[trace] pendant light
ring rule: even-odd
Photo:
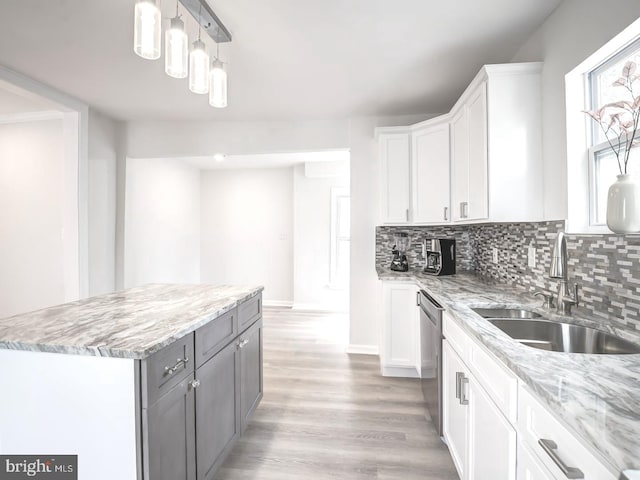
[[[210,72],[209,101],[210,105],[216,108],[223,108],[227,107],[227,73],[222,62],[219,58],[219,43],[217,43],[217,52],[215,60],[212,63]]]
[[[134,19],[134,49],[135,53],[143,58],[154,60],[159,58],[161,54],[161,13],[154,0],[137,0],[135,6]]]
[[[185,78],[188,74],[188,37],[185,31],[184,23],[181,19],[178,10],[178,3],[176,0],[176,16],[171,19],[170,27],[165,34],[165,72],[170,76],[176,78]]]
[[[210,59],[205,44],[201,40],[201,28],[199,25],[198,38],[193,44],[189,57],[189,87],[192,92],[199,94],[204,94],[208,93],[209,87],[209,65]],[[200,6],[200,21],[201,19],[201,12],[202,6]]]

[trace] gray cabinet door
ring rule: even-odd
[[[217,470],[231,450],[240,434],[240,407],[237,384],[239,377],[239,358],[237,341],[234,341],[218,353],[196,370],[196,377],[200,384],[196,391],[197,480],[209,480],[213,478]]]
[[[263,353],[262,346],[263,341],[262,334],[262,319],[260,319],[239,337],[240,365],[241,365],[240,382],[241,416],[242,432],[244,430],[263,396],[263,380],[262,357]]]
[[[192,376],[188,376],[176,385],[149,408],[143,417],[147,422],[146,428],[148,433],[146,447],[147,457],[145,461],[147,465],[145,478],[149,480],[196,480],[195,448],[195,398],[194,391],[191,385]]]

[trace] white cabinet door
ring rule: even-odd
[[[410,133],[388,133],[380,134],[378,138],[380,164],[381,168],[381,223],[407,223],[409,219],[410,199]]]
[[[452,120],[451,124],[452,146],[451,156],[452,172],[452,220],[457,221],[465,220],[465,209],[468,204],[469,180],[469,154],[468,131],[468,118],[466,106],[462,106],[460,110]]]
[[[390,282],[383,282],[383,290],[385,314],[381,364],[383,376],[398,376],[417,377],[416,365],[418,364],[419,340],[419,308],[417,304],[417,287],[412,283]]]
[[[460,384],[461,376],[469,376],[466,368],[457,354],[445,339],[443,346],[443,434],[453,460],[461,480],[468,480],[467,468],[468,462],[468,441],[468,407],[461,401],[460,389],[465,386]]]
[[[488,219],[488,170],[487,157],[488,153],[487,144],[487,105],[486,82],[482,82],[470,97],[467,105],[468,111],[468,134],[469,148],[468,175],[468,220]]]
[[[469,430],[468,473],[467,480],[516,480],[516,431],[502,414],[475,378],[471,376],[468,384],[469,396]]]
[[[531,454],[527,448],[522,445],[519,445],[517,456],[517,480],[555,480],[544,466]]]
[[[448,122],[416,130],[412,134],[412,219],[414,223],[447,223],[451,220],[450,209],[450,149],[449,126]]]

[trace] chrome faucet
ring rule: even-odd
[[[574,283],[574,292],[572,296],[569,290],[567,270],[567,248],[565,236],[563,232],[559,232],[554,245],[551,262],[549,277],[553,279],[559,279],[557,299],[557,312],[563,315],[571,315],[571,305],[578,305],[578,285]]]

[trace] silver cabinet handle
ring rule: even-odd
[[[420,292],[418,292],[420,291],[416,292],[416,306],[420,306]]]
[[[409,209],[406,209],[405,214],[406,220],[408,223],[409,219]]]
[[[563,460],[559,456],[557,452],[557,444],[553,440],[547,439],[539,439],[538,442],[542,448],[549,456],[562,472],[568,479],[584,479],[584,474],[580,469],[567,466]]]
[[[245,346],[249,343],[249,340],[247,339],[243,339],[245,340],[241,340],[238,345],[239,348],[243,348]]]
[[[460,202],[460,217],[463,218],[467,218],[468,216],[468,202]]]
[[[447,221],[448,219],[448,207],[445,206],[444,209],[444,221]]]
[[[468,405],[469,403],[468,396],[467,398],[466,391],[466,387],[469,382],[469,380],[464,374],[460,382],[461,383],[460,388],[461,395],[460,396],[460,404],[463,405]]]
[[[178,358],[176,361],[175,365],[171,366],[172,367],[166,366],[164,367],[164,371],[166,375],[172,375],[189,362],[189,358],[185,357],[184,359]]]
[[[191,381],[190,380],[189,384],[191,387],[191,388],[195,389],[200,386],[200,381],[199,379],[195,379]]]
[[[462,380],[464,377],[464,373],[462,372],[456,372],[456,398],[460,400],[461,398],[461,388]]]

